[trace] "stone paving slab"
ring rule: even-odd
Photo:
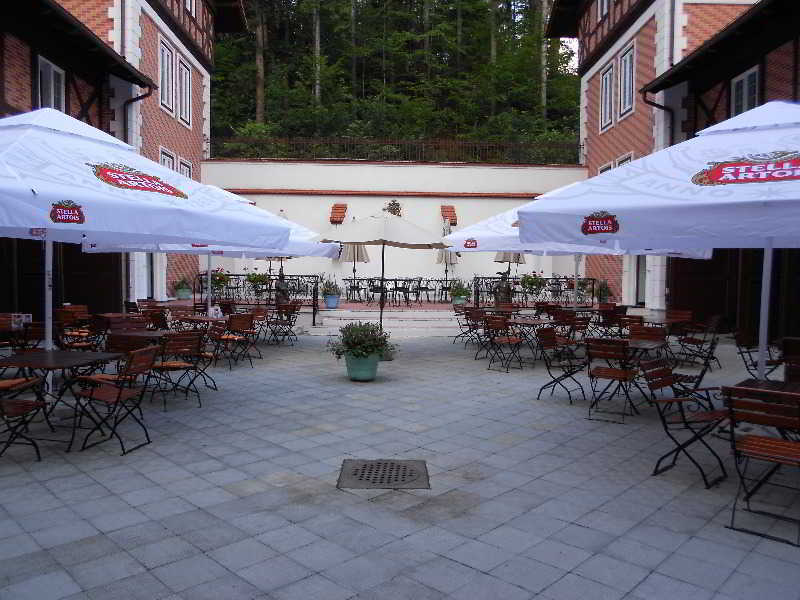
[[[651,408],[622,425],[587,420],[587,406],[556,394],[535,400],[539,386],[547,381],[542,365],[507,374],[488,371],[469,349],[438,336],[406,338],[398,331],[399,350],[395,361],[381,363],[378,380],[367,385],[347,381],[343,365],[324,351],[325,337],[303,335],[294,347],[267,347],[257,366],[213,369],[221,391],[204,391],[202,408],[178,398],[164,412],[156,405],[143,407],[154,443],[122,458],[112,444],[66,455],[60,445],[42,443],[43,462],[37,463],[28,448],[14,447],[0,460],[0,599],[166,599],[357,600],[608,599],[644,600],[800,598],[800,549],[725,529],[736,484],[734,477],[706,491],[697,472],[683,461],[662,476],[650,476],[656,458],[670,447]],[[336,490],[338,468],[346,458],[426,459],[431,477],[431,490]],[[719,355],[724,367],[709,374],[707,383],[733,383],[744,377],[732,345],[722,344]],[[797,494],[783,491],[766,494],[761,501],[797,515]],[[733,472],[726,441],[712,440]],[[777,532],[787,525],[767,522]]]

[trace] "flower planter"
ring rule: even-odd
[[[347,371],[349,378],[354,381],[371,381],[375,379],[377,372],[380,355],[376,353],[366,357],[356,357],[349,354],[344,355],[346,363]]]
[[[467,296],[453,296],[452,299],[452,304],[457,305],[465,304],[467,300]]]
[[[334,309],[338,308],[340,296],[336,295],[325,295],[324,298],[325,304],[327,309]]]
[[[180,300],[186,300],[191,298],[192,294],[190,288],[176,288],[175,290],[176,298]]]

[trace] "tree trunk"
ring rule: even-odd
[[[550,0],[540,0],[540,10],[541,32],[542,39],[541,42],[541,72],[540,79],[541,83],[540,88],[541,113],[545,128],[547,125],[547,91],[548,73],[549,41],[546,37],[545,33],[550,12]]]
[[[351,54],[351,84],[352,94],[354,98],[358,96],[357,67],[356,36],[356,0],[350,0],[350,32]]]
[[[320,21],[319,0],[314,5],[313,15],[314,25],[314,64],[315,68],[314,79],[314,98],[317,105],[321,104],[321,52],[320,29]]]
[[[255,57],[256,67],[255,87],[256,99],[256,121],[259,123],[265,123],[265,84],[266,74],[265,61],[266,39],[267,35],[264,14],[264,9],[260,0],[256,0],[253,4],[255,9],[256,19],[255,27],[256,41],[256,53]]]
[[[430,57],[431,46],[430,31],[430,22],[431,0],[424,0],[423,9],[423,19],[424,41],[424,55],[426,74],[427,78],[430,79],[431,62]]]
[[[491,71],[490,109],[490,114],[494,117],[496,110],[495,87],[495,74],[494,72],[497,60],[497,10],[498,0],[489,0],[489,18],[490,40],[489,59]]]
[[[456,0],[456,72],[460,74],[462,49],[463,31],[463,21],[461,0]]]

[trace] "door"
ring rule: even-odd
[[[646,301],[646,256],[640,255],[636,257],[636,304],[640,306],[644,306]]]

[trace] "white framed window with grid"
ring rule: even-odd
[[[759,103],[759,67],[755,66],[731,80],[731,101],[730,106],[731,112],[731,116],[735,116],[741,113],[756,107]]]
[[[191,108],[192,102],[192,98],[191,67],[182,59],[178,59],[177,97],[177,114],[180,121],[187,126],[191,127],[192,112]]]
[[[624,116],[633,111],[634,106],[635,74],[635,61],[634,46],[632,46],[624,51],[620,57],[619,62],[619,115]]]
[[[195,15],[195,0],[184,0],[184,7],[186,11],[187,12],[193,16]]]
[[[610,127],[613,123],[613,99],[614,77],[614,68],[612,63],[601,73],[600,108],[600,127],[601,131]]]
[[[175,170],[176,164],[176,158],[174,153],[165,148],[161,147],[159,153],[159,161],[161,165],[171,170]]]
[[[624,155],[623,155],[616,159],[616,168],[632,162],[634,154],[630,152]]]
[[[614,166],[613,162],[609,162],[599,167],[597,173],[599,175],[608,171],[612,169]]]
[[[597,20],[601,21],[608,15],[610,3],[610,0],[597,0]]]
[[[192,178],[192,174],[193,168],[192,162],[182,158],[178,162],[178,172],[185,177]]]
[[[171,113],[174,111],[174,95],[175,79],[174,75],[175,67],[175,53],[171,46],[161,39],[159,46],[159,94],[161,107]]]
[[[63,112],[65,111],[65,71],[43,57],[39,55],[38,60],[38,73],[37,77],[38,81],[39,108],[53,108]]]

